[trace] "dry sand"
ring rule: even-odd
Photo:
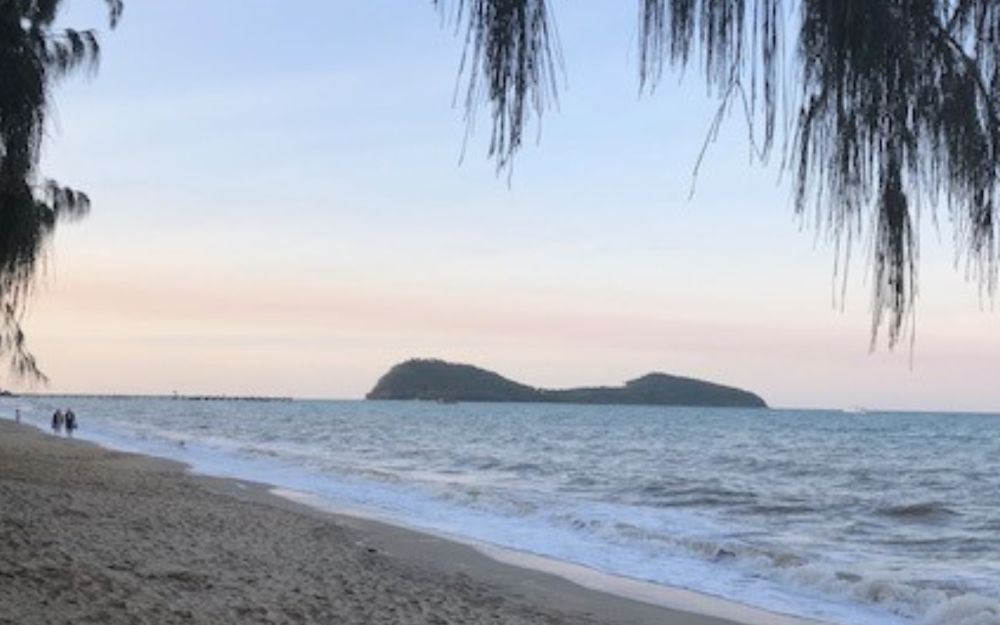
[[[514,624],[733,625],[727,620],[664,608],[587,589],[548,574],[499,563],[469,547],[438,538],[366,520],[322,513],[271,495],[261,485],[192,476],[179,464],[105,449],[44,434],[32,428],[0,420],[0,625],[72,624],[284,624],[313,623]]]

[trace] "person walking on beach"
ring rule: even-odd
[[[57,409],[53,414],[52,419],[51,426],[53,433],[57,435],[61,433],[64,422],[64,417],[63,413],[61,409]]]
[[[15,408],[15,422],[20,424],[21,420],[21,413],[19,408]]]
[[[76,429],[76,421],[75,414],[71,410],[67,410],[65,414],[65,426],[67,437],[72,438],[74,430]]]
[[[76,416],[74,412],[70,409],[68,409],[65,414],[65,425],[68,438],[72,438],[74,430],[77,428]]]

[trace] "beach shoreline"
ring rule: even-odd
[[[755,610],[682,590],[674,594],[630,598],[598,589],[611,578],[568,579],[566,568],[545,570],[545,562],[530,562],[528,554],[490,550],[375,520],[326,510],[276,494],[265,484],[191,474],[181,463],[102,448],[90,443],[56,438],[29,426],[0,420],[0,546],[0,624],[71,622],[136,623],[338,622],[489,623],[599,623],[629,625],[750,625],[805,621]]]

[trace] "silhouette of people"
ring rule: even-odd
[[[74,430],[77,428],[76,416],[74,412],[70,409],[68,409],[65,414],[65,422],[66,432],[68,437],[72,438]]]
[[[52,418],[51,427],[54,434],[60,434],[62,430],[64,423],[65,418],[63,413],[61,409],[57,409],[53,414]]]
[[[15,408],[15,422],[20,424],[21,420],[21,413],[19,408]]]

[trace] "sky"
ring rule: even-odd
[[[745,124],[730,117],[694,180],[692,172],[715,109],[697,72],[667,74],[655,94],[640,96],[637,80],[636,17],[633,4],[553,2],[566,69],[558,106],[533,127],[508,179],[487,157],[489,121],[481,114],[470,135],[455,98],[462,39],[429,1],[369,0],[299,2],[292,13],[278,0],[243,0],[239,3],[129,0],[120,27],[107,33],[98,0],[72,0],[64,24],[101,28],[103,55],[96,77],[67,79],[56,91],[41,171],[92,196],[93,212],[83,221],[60,224],[25,323],[30,346],[52,382],[39,391],[99,393],[213,393],[359,399],[391,365],[411,357],[436,357],[483,366],[530,385],[553,387],[620,383],[653,370],[698,377],[752,389],[774,406],[1000,411],[1000,316],[957,268],[947,216],[922,215],[921,281],[915,347],[869,350],[871,290],[864,252],[854,257],[842,301],[829,239],[795,214],[778,163],[751,164]]]

